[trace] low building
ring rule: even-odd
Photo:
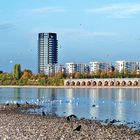
[[[45,68],[44,70],[44,74],[50,76],[56,75],[55,74],[55,65],[48,64]]]
[[[72,73],[81,72],[79,73],[89,72],[89,66],[86,64],[76,63],[70,62],[72,63],[66,63],[66,73],[70,74]]]
[[[95,72],[96,73],[98,71],[107,71],[111,68],[111,64],[110,64],[106,62],[101,62],[98,61],[94,62],[90,62],[90,72]]]
[[[60,73],[58,72],[65,73],[66,70],[65,69],[64,65],[57,64],[56,66],[55,64],[55,73]]]
[[[70,73],[68,74],[72,73],[75,73],[77,70],[77,64],[72,62],[70,63],[66,63],[66,73]]]
[[[139,70],[139,66],[140,66],[139,62],[131,61],[126,61],[122,60],[124,61],[116,61],[115,68],[116,66],[116,70],[118,70],[119,72],[130,71],[128,72],[135,71]]]

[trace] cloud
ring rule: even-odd
[[[118,3],[120,4],[116,4],[108,5],[103,7],[91,9],[87,9],[87,12],[94,13],[102,13],[109,14],[109,17],[120,18],[129,18],[133,15],[139,14],[140,12],[140,3],[136,4],[137,3]]]
[[[12,29],[16,26],[14,24],[10,23],[3,23],[5,24],[0,24],[0,30],[3,30]]]
[[[18,12],[23,13],[34,15],[35,13],[35,15],[38,14],[38,15],[41,14],[56,13],[60,13],[66,11],[62,8],[56,7],[42,7],[42,8],[28,9],[21,10]]]

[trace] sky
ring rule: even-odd
[[[21,64],[22,69],[29,69],[36,73],[37,71],[37,43],[38,33],[43,32],[53,32],[57,33],[58,37],[58,64],[65,64],[66,62],[87,63],[94,61],[102,61],[113,62],[119,60],[140,61],[140,2],[139,0],[66,0],[10,0],[0,0],[0,70],[7,72],[12,72],[14,64]]]

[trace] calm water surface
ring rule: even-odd
[[[112,119],[120,120],[122,122],[126,121],[129,122],[140,122],[140,89],[48,89],[28,88],[0,88],[0,103],[9,103],[7,102],[14,103],[18,102],[21,103],[25,103],[26,101],[32,104],[37,103],[35,104],[43,105],[43,107],[39,110],[37,110],[40,114],[43,110],[50,113],[51,114],[56,114],[60,116],[67,116],[71,114],[75,114],[76,115],[80,118],[84,117],[88,119],[95,119],[99,120]],[[93,104],[97,106],[93,107],[92,106]]]

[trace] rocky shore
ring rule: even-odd
[[[96,121],[87,120],[83,119],[79,120],[75,117],[77,116],[72,115],[68,117],[60,117],[47,115],[47,113],[43,111],[41,115],[35,114],[30,114],[28,113],[28,109],[32,108],[36,108],[40,106],[25,104],[27,105],[23,105],[15,104],[17,105],[12,105],[6,104],[8,105],[0,105],[0,139],[3,140],[95,140],[93,139],[102,140],[114,139],[112,140],[139,140],[140,138],[140,131],[133,131],[129,128],[127,126],[123,126],[123,125],[118,126],[111,124],[103,125],[100,123]]]

